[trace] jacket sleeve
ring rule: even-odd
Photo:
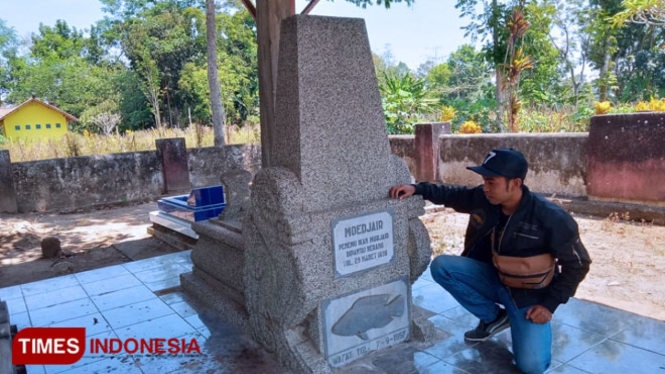
[[[553,213],[551,218],[554,222],[548,233],[548,240],[553,256],[557,258],[557,265],[560,266],[561,272],[553,281],[549,288],[549,290],[541,304],[553,313],[559,305],[567,302],[569,298],[574,295],[580,282],[584,279],[589,270],[591,260],[587,251],[580,239],[577,224],[574,220],[567,212],[560,210]]]
[[[434,184],[426,182],[422,182],[414,186],[416,190],[414,194],[422,195],[424,199],[436,204],[444,205],[453,209],[458,212],[465,213],[470,213],[473,209],[481,204],[486,199],[482,191],[482,187],[468,188],[470,187],[456,187]]]

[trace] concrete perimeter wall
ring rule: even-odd
[[[390,136],[391,151],[404,159],[416,181],[431,181],[454,185],[476,186],[482,183],[481,177],[465,168],[468,166],[479,165],[491,149],[506,147],[517,149],[523,153],[529,162],[529,172],[526,179],[526,184],[532,191],[548,194],[555,194],[559,196],[586,197],[587,151],[588,133],[556,133],[554,134],[505,134],[443,135],[439,138],[438,165],[437,177],[432,181],[425,171],[419,170],[418,161],[420,157],[426,158],[430,156],[415,146],[415,136]]]
[[[164,176],[161,163],[156,151],[146,151],[106,155],[75,157],[28,162],[11,163],[13,183],[15,187],[17,207],[19,212],[41,211],[39,212],[66,211],[102,205],[154,200],[170,194],[164,192]],[[191,149],[186,152],[192,188],[219,184],[222,174],[228,171],[243,169],[255,172],[260,166],[260,145],[231,145],[221,148],[209,148]]]
[[[548,194],[555,194],[565,196],[586,196],[587,152],[588,133],[557,133],[553,134],[488,134],[466,135],[445,135],[440,138],[440,154],[439,175],[442,182],[449,184],[474,186],[482,183],[481,177],[475,173],[466,169],[467,166],[481,164],[489,151],[496,148],[513,148],[523,153],[528,161],[530,168],[524,183],[533,191]]]
[[[525,184],[536,192],[566,197],[587,197],[591,199],[659,206],[664,198],[665,152],[662,142],[665,132],[663,113],[637,113],[630,115],[596,116],[592,118],[591,133],[449,135],[449,123],[418,124],[416,136],[390,136],[391,151],[404,159],[416,181],[430,181],[456,185],[474,186],[481,183],[480,177],[465,167],[480,164],[492,148],[512,147],[524,153],[530,165]],[[261,153],[260,144],[191,149],[182,152],[183,156],[165,155],[152,151],[57,159],[31,162],[11,163],[8,152],[3,151],[0,155],[0,212],[67,211],[99,205],[154,200],[170,194],[164,180],[188,178],[192,188],[219,184],[221,176],[226,172],[242,169],[255,173],[260,166]],[[169,162],[186,162],[179,175],[168,175],[163,166],[167,157]]]

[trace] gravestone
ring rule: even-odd
[[[244,292],[250,332],[255,339],[279,357],[287,366],[299,372],[326,372],[346,364],[368,353],[410,339],[411,284],[427,266],[431,253],[427,232],[418,217],[423,211],[423,201],[419,197],[403,200],[388,199],[390,186],[411,181],[404,161],[391,154],[371,52],[363,19],[293,16],[282,23],[278,74],[276,122],[280,133],[270,151],[271,167],[260,170],[253,180],[250,210],[243,223],[245,246]]]
[[[241,203],[242,209],[230,209],[219,218],[192,224],[200,238],[192,252],[193,272],[181,275],[181,283],[186,292],[213,307],[222,315],[242,328],[295,373],[328,373],[369,353],[411,339],[412,329],[422,335],[420,323],[411,320],[411,285],[427,267],[431,256],[428,233],[418,216],[424,213],[424,201],[419,197],[400,200],[387,198],[390,186],[411,182],[411,177],[404,161],[391,153],[369,42],[363,20],[297,15],[284,20],[281,27],[276,114],[278,135],[270,152],[271,166],[260,170],[253,178],[249,202],[246,176],[239,176],[234,183],[225,183],[227,196],[234,194],[234,188],[242,191],[232,199]]]
[[[161,163],[164,182],[164,193],[170,193],[183,192],[187,191],[192,187],[189,179],[188,158],[186,147],[186,143],[184,138],[166,138],[156,140],[157,156]]]

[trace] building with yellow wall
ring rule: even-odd
[[[0,126],[3,130],[4,136],[13,140],[58,139],[68,132],[68,122],[78,121],[77,118],[53,106],[33,97],[19,105],[15,107],[7,108],[0,108]]]

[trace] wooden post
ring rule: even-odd
[[[271,162],[269,158],[276,132],[275,125],[275,102],[279,48],[280,26],[283,19],[295,14],[295,0],[256,0],[256,15],[258,47],[258,58],[261,126],[262,167],[271,167]]]
[[[0,150],[0,212],[16,213],[18,210],[17,197],[14,185],[12,167],[10,158],[10,154],[8,150]]]
[[[436,123],[428,123],[416,124],[415,129],[416,172],[415,176],[417,181],[440,182],[439,168],[440,164],[440,136],[443,134],[451,134],[451,124],[448,122],[438,122]]]

